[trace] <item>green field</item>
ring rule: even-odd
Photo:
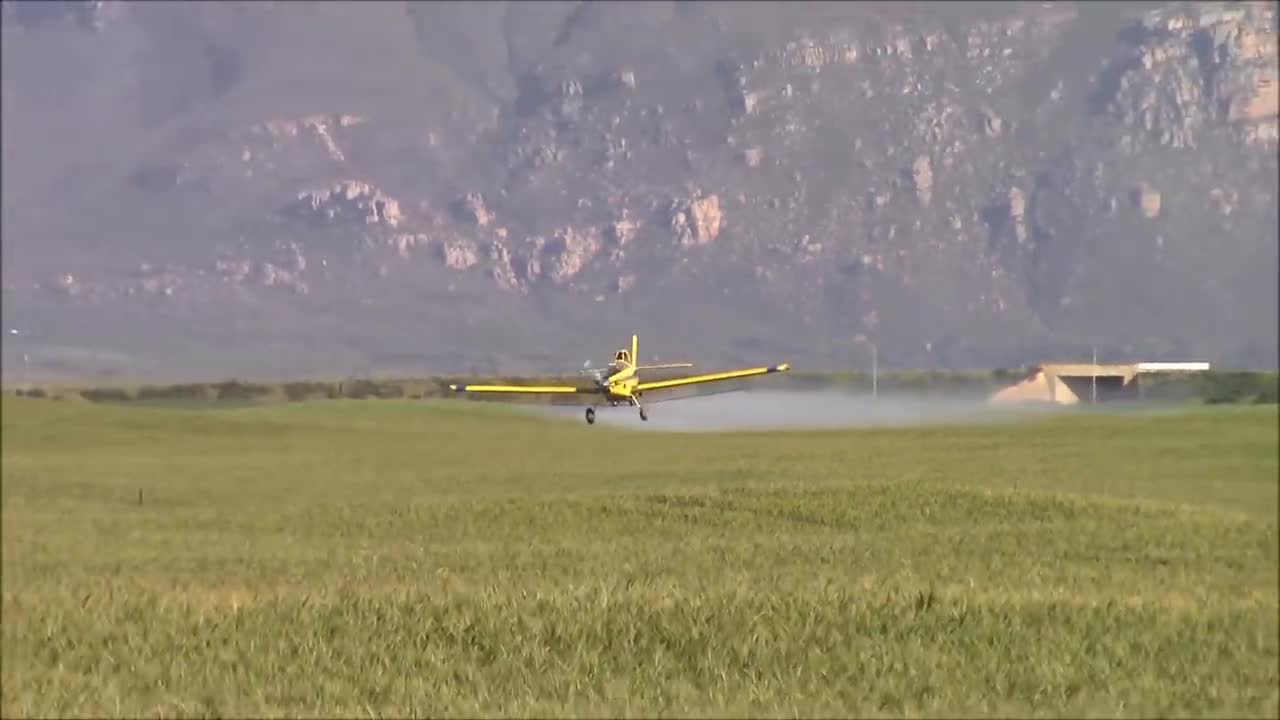
[[[1278,423],[1276,406],[1203,407],[1182,413],[1053,416],[986,426],[743,434],[655,433],[540,419],[486,403],[328,400],[256,407],[159,408],[5,397],[3,406],[3,716],[277,716],[902,716],[907,715],[1280,716],[1280,550],[1277,532]]]

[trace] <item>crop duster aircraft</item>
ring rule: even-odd
[[[692,363],[677,363],[650,365],[637,365],[638,351],[638,336],[633,335],[630,350],[620,349],[615,352],[613,361],[603,368],[586,367],[579,372],[592,378],[593,384],[586,386],[564,385],[540,386],[499,385],[449,385],[455,392],[480,393],[500,393],[580,396],[589,403],[585,411],[586,423],[593,424],[595,420],[595,407],[597,403],[615,407],[624,404],[637,408],[642,421],[648,421],[648,413],[642,399],[645,394],[665,389],[731,380],[787,371],[791,368],[785,363],[763,367],[732,370],[713,373],[650,381],[642,381],[637,371],[692,367]]]

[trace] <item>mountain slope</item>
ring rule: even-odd
[[[209,375],[397,369],[439,372],[553,370],[607,351],[634,329],[649,352],[715,364],[780,359],[808,366],[862,363],[873,341],[884,364],[929,367],[1019,365],[1053,354],[1081,357],[1096,343],[1103,352],[1275,366],[1277,312],[1276,17],[1273,5],[1018,4],[494,3],[147,4],[4,3],[4,314],[36,367],[50,372]],[[6,372],[20,345],[6,342]]]

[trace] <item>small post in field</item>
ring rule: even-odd
[[[1096,345],[1094,345],[1092,349],[1093,353],[1093,363],[1091,383],[1091,404],[1096,404],[1097,398],[1097,387],[1096,383],[1097,377],[1097,354]]]
[[[873,375],[873,399],[878,398],[878,350],[877,346],[873,341],[872,345]]]

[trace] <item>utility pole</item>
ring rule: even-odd
[[[878,349],[876,343],[872,342],[873,368],[873,399],[878,398]]]
[[[21,342],[23,365],[21,379],[19,384],[25,387],[29,380],[29,354],[24,337],[17,342]],[[20,331],[15,328],[10,328],[8,333],[12,336],[20,336]]]
[[[1096,405],[1097,395],[1097,384],[1096,386],[1098,364],[1097,366],[1097,352],[1096,345],[1092,346],[1093,356],[1093,362],[1091,384],[1091,403]]]

